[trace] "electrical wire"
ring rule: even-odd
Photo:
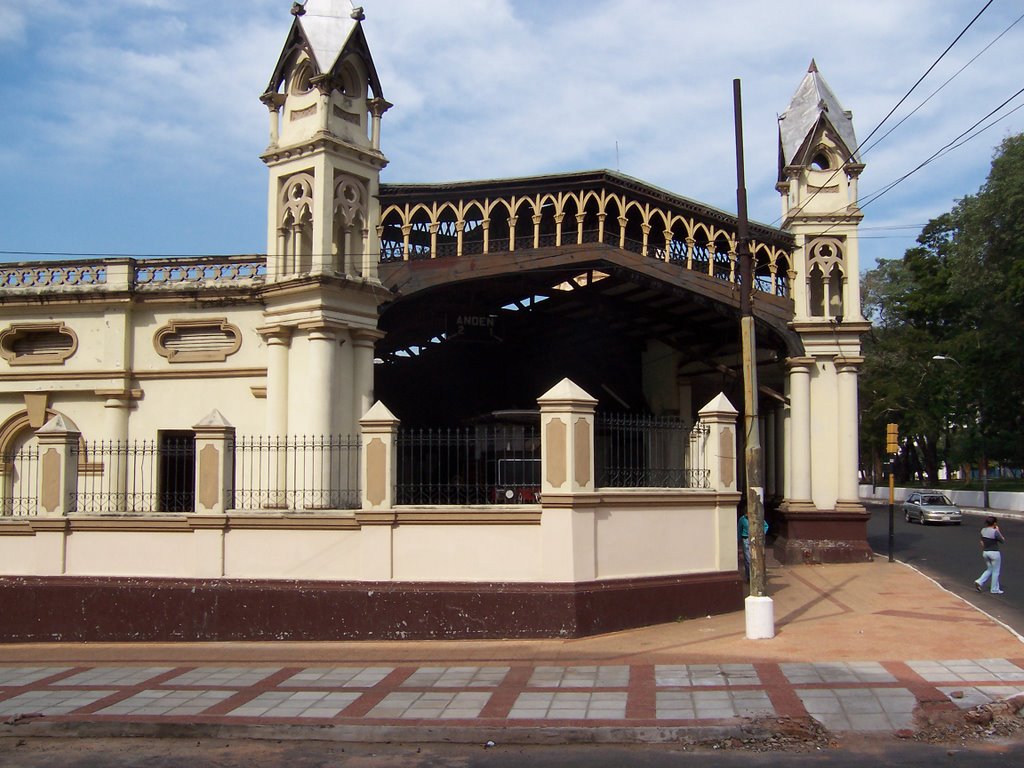
[[[916,89],[957,43],[985,12],[995,0],[989,0],[982,8],[933,62],[924,73],[868,135],[864,140],[858,143],[857,147],[853,148],[847,158],[830,176],[797,210],[793,215],[799,215],[810,203],[843,169],[846,164],[860,152],[860,148],[868,143],[871,139]],[[772,222],[773,226],[781,222],[782,217],[778,217]]]

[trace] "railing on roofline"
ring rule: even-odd
[[[16,451],[0,454],[0,512],[1,516],[33,516],[37,514],[38,503],[37,498],[39,459],[38,446],[25,446]]]
[[[267,273],[265,257],[228,256],[224,257],[199,257],[148,259],[135,262],[133,280],[136,287],[158,288],[185,285],[235,285],[264,282]]]
[[[539,502],[541,449],[539,426],[534,424],[499,425],[487,424],[456,428],[400,428],[396,438],[397,460],[396,503],[406,505],[456,505],[531,504]]]
[[[102,263],[94,263],[67,262],[63,263],[23,263],[0,266],[0,287],[10,290],[22,289],[85,288],[105,285],[107,278],[107,267]]]
[[[699,423],[692,426],[679,419],[629,414],[622,415],[597,413],[595,427],[595,472],[598,487],[641,488],[689,488],[706,489],[710,487],[710,472],[703,466],[702,453],[697,447],[699,439],[707,434],[708,427]]]
[[[358,436],[326,435],[327,436],[236,437],[234,443],[234,482],[231,507],[236,510],[299,509],[359,509],[361,502],[359,481],[361,440]]]
[[[162,258],[114,258],[92,261],[40,262],[24,262],[0,266],[0,287],[9,290],[111,290],[132,288],[150,290],[169,289],[187,285],[193,287],[228,287],[262,283],[266,277],[266,257],[242,255],[238,256],[207,256]]]

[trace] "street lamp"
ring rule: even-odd
[[[988,460],[986,448],[985,429],[985,421],[983,412],[984,390],[982,388],[978,412],[978,422],[982,456],[980,471],[981,477],[983,496],[983,505],[985,509],[989,508],[990,504],[988,484]],[[952,356],[936,354],[932,356],[931,360],[940,361],[947,361],[952,362],[962,369],[962,364]]]

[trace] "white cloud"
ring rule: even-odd
[[[396,105],[383,119],[383,149],[392,161],[384,176],[389,181],[442,181],[611,167],[718,207],[735,210],[735,179],[732,125],[732,78],[742,78],[748,193],[752,216],[769,222],[776,218],[777,114],[784,109],[813,57],[845,108],[853,110],[862,141],[976,11],[940,0],[865,0],[859,4],[819,3],[812,10],[800,0],[703,2],[692,0],[433,0],[362,0],[368,18],[364,25],[387,98]],[[290,0],[211,4],[202,0],[38,0],[34,4],[0,9],[0,39],[19,44],[0,51],[0,62],[9,61],[5,96],[20,107],[10,118],[7,168],[25,175],[40,173],[94,175],[98,190],[107,175],[130,171],[191,193],[233,178],[251,178],[267,139],[266,109],[258,102],[291,23]],[[1020,86],[1023,23],[868,155],[861,191],[867,194],[907,171]],[[902,215],[925,220],[948,208],[954,198],[975,191],[1002,132],[1024,127],[1024,113],[918,174],[868,209],[868,216],[896,223]],[[927,94],[1014,19],[1014,13],[995,4],[942,64],[920,93]],[[251,207],[252,227],[262,231],[264,190],[238,190]]]
[[[19,44],[24,41],[26,22],[24,11],[15,8],[11,6],[0,7],[0,43]]]

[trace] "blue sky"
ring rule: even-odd
[[[387,99],[396,105],[384,118],[382,146],[390,160],[384,181],[443,181],[612,168],[728,211],[736,210],[731,79],[742,78],[748,198],[752,218],[777,223],[777,114],[785,109],[812,57],[846,109],[852,110],[861,142],[983,6],[985,0],[863,0],[856,2],[777,0],[550,0],[363,0],[366,31]],[[289,28],[291,0],[252,0],[214,3],[199,0],[0,0],[0,103],[4,104],[0,164],[0,251],[138,255],[265,253],[266,171],[258,157],[268,140],[263,92]],[[1024,26],[1021,21],[865,156],[862,198],[909,171],[1024,86]],[[995,146],[1007,135],[1024,130],[1023,108],[917,173],[864,210],[862,260],[900,256],[924,223],[982,184]],[[907,115],[1024,13],[1023,0],[996,0],[887,125]],[[7,262],[39,258],[25,253],[4,253]],[[1001,113],[1024,104],[1019,95]]]

